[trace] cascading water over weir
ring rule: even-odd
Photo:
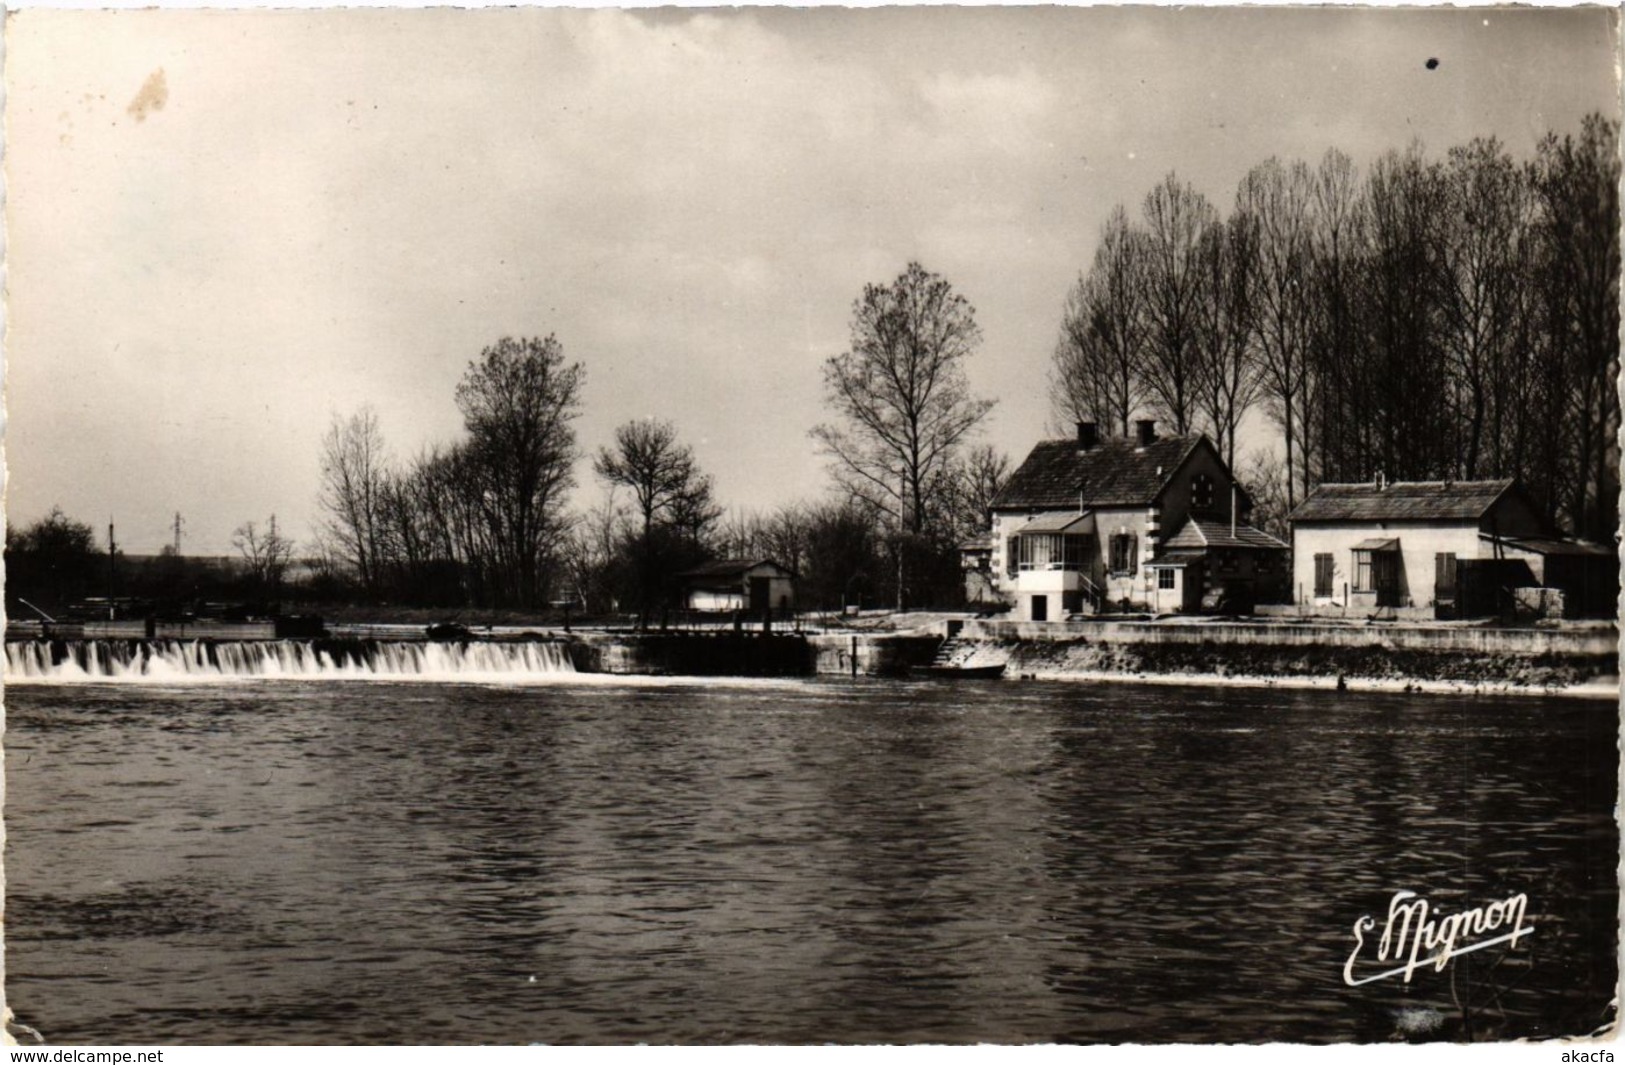
[[[319,640],[240,641],[122,640],[42,641],[6,641],[5,678],[8,682],[243,677],[334,679],[518,679],[575,673],[567,646],[557,641],[451,643]]]

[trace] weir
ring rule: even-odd
[[[438,643],[324,639],[253,641],[166,640],[6,641],[5,677],[10,682],[65,680],[175,679],[213,677],[269,677],[322,679],[523,677],[575,673],[568,647],[560,641]]]

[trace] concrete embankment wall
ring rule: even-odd
[[[907,672],[910,666],[929,664],[942,641],[938,636],[833,633],[807,636],[807,641],[815,657],[815,672],[827,675],[899,675]]]
[[[1569,686],[1619,674],[1618,629],[1608,625],[1557,629],[1513,629],[1431,626],[1225,623],[1183,624],[1119,622],[1038,625],[1028,622],[967,622],[962,637],[979,643],[974,662],[1005,660],[1008,675],[1041,677],[1094,674],[1153,675],[1228,675],[1262,677],[1335,677],[1533,687]]]
[[[892,675],[905,673],[910,665],[930,663],[941,637],[885,634],[851,634],[607,633],[588,633],[571,636],[570,653],[577,671],[612,674],[749,676],[842,675]]]

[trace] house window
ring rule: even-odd
[[[1456,593],[1456,585],[1457,561],[1455,553],[1436,553],[1436,564],[1435,591],[1436,597],[1453,598]]]
[[[1334,566],[1332,553],[1317,553],[1314,557],[1314,596],[1322,598],[1333,597]]]
[[[1218,571],[1222,573],[1235,573],[1238,568],[1238,559],[1236,551],[1227,549],[1216,552]]]
[[[1158,570],[1158,586],[1159,590],[1173,590],[1175,587],[1175,571],[1171,568],[1163,568]]]
[[[1112,574],[1119,577],[1127,573],[1133,573],[1137,567],[1135,556],[1135,541],[1133,533],[1119,533],[1111,538],[1111,554]]]

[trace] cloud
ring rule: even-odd
[[[11,504],[26,518],[59,501],[72,513],[129,515],[159,543],[174,509],[186,510],[196,540],[225,550],[232,527],[275,510],[297,532],[313,513],[316,450],[329,413],[373,403],[399,455],[459,432],[451,391],[468,360],[499,336],[554,333],[589,369],[582,443],[605,443],[615,424],[643,413],[673,418],[696,439],[728,502],[758,507],[817,492],[824,483],[805,430],[821,418],[819,362],[845,345],[849,307],[864,283],[890,280],[914,257],[948,277],[980,309],[987,343],[971,377],[1002,400],[991,430],[1001,447],[1024,451],[1046,415],[1042,383],[1062,297],[1114,203],[1133,205],[1171,167],[1225,208],[1242,171],[1269,154],[1316,156],[1333,142],[1363,161],[1421,131],[1433,151],[1476,133],[1509,130],[1524,142],[1611,97],[1613,62],[1583,17],[1454,16],[1426,24],[1347,13],[1085,9],[776,9],[740,10],[336,10],[319,12],[23,11],[10,15],[7,64]],[[1432,83],[1401,62],[1422,35],[1448,60]]]

